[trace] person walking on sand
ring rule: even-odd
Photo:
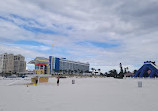
[[[38,76],[36,76],[35,81],[36,86],[38,83]]]
[[[59,79],[60,77],[58,75],[57,80],[57,86],[59,86]]]

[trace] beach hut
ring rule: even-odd
[[[37,75],[39,76],[35,75],[37,76],[31,78],[31,82],[36,84],[39,83],[47,83],[49,79],[49,76],[47,75]]]

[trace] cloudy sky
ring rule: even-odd
[[[140,67],[145,60],[150,60],[158,62],[158,53],[157,49],[158,45],[158,0],[0,0],[0,53],[4,53],[4,52],[17,54],[21,54],[25,56],[27,62],[33,59],[38,56],[43,57],[47,57],[51,55],[58,57],[64,57],[70,60],[85,62],[89,62],[92,67],[97,68],[101,68],[102,72],[112,69],[119,69],[119,63],[121,62],[125,67],[128,66],[130,70],[136,69]],[[33,69],[33,65],[27,65],[27,69]],[[54,47],[51,45],[54,44]]]

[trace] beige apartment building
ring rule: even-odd
[[[14,73],[25,72],[26,70],[26,64],[25,57],[19,54],[20,55],[16,55],[4,53],[5,54],[1,54],[0,57],[0,73]]]

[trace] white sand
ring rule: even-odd
[[[32,85],[33,86],[25,87],[27,86],[22,84],[26,83],[31,81],[27,80],[21,79],[11,79],[13,80],[7,79],[0,79],[0,111],[158,111],[158,95],[157,97],[158,91],[158,79],[124,79],[102,78],[75,78],[75,84],[72,84],[72,78],[60,79],[60,84],[58,87],[56,84],[56,79],[51,77],[49,84],[40,84],[36,86]],[[143,88],[138,88],[138,81],[143,81]]]

